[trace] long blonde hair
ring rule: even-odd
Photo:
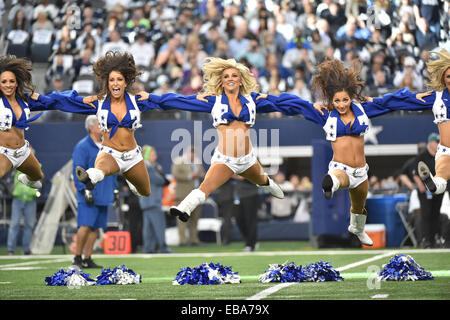
[[[446,87],[444,83],[444,74],[449,67],[450,69],[450,53],[446,49],[442,49],[439,52],[435,51],[430,51],[430,53],[435,53],[441,58],[427,62],[427,69],[429,76],[429,81],[427,84],[427,88],[437,91],[443,91]]]
[[[259,92],[259,87],[257,81],[249,69],[249,68],[233,59],[224,59],[213,57],[207,57],[202,66],[204,84],[203,85],[203,91],[207,93],[211,93],[215,95],[221,95],[223,92],[222,80],[221,78],[223,71],[230,68],[234,68],[238,70],[242,85],[239,91],[241,95],[248,95],[252,92]]]

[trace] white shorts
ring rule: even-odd
[[[329,164],[328,174],[335,170],[342,170],[346,172],[349,178],[350,183],[349,185],[349,189],[354,189],[366,180],[368,179],[368,173],[369,167],[367,163],[365,167],[358,168],[354,168],[338,162],[332,161]]]
[[[99,151],[112,155],[116,161],[120,169],[120,173],[126,172],[138,163],[143,160],[143,158],[140,145],[134,149],[129,151],[121,152],[106,146],[102,146]]]
[[[450,156],[450,147],[445,146],[441,144],[438,144],[437,151],[435,157],[435,161],[437,161],[437,160],[440,156],[445,155]]]
[[[7,157],[10,162],[11,162],[14,169],[20,166],[27,159],[31,152],[30,145],[29,147],[29,143],[26,139],[25,141],[25,145],[21,147],[16,149],[11,149],[1,146],[0,149],[1,154],[2,154]]]
[[[224,155],[216,148],[213,155],[211,159],[211,163],[222,163],[229,167],[235,174],[239,174],[245,171],[256,163],[257,159],[253,149],[250,153],[244,156],[237,158]]]

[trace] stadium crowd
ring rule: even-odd
[[[367,95],[378,96],[406,86],[416,91],[424,91],[427,78],[425,64],[430,49],[450,46],[450,5],[448,0],[421,1],[417,0],[350,0],[298,1],[276,0],[195,0],[177,1],[173,0],[149,1],[128,0],[48,1],[14,0],[4,16],[8,21],[6,30],[2,30],[9,42],[8,52],[14,53],[18,46],[25,46],[33,61],[36,53],[32,46],[49,46],[48,68],[45,79],[48,92],[55,90],[77,89],[82,94],[93,94],[97,88],[92,69],[93,62],[108,50],[123,50],[131,52],[143,73],[135,84],[137,88],[160,94],[166,92],[194,94],[201,90],[202,82],[200,67],[206,56],[234,58],[248,65],[258,80],[262,92],[276,94],[290,92],[312,101],[311,83],[314,66],[327,57],[335,57],[349,64],[359,58],[363,63],[362,77],[366,82]],[[163,113],[151,112],[143,114],[144,119],[163,117]],[[180,117],[181,112],[165,113],[170,117]],[[0,0],[0,10],[5,10],[4,0]]]

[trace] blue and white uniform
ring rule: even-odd
[[[256,113],[265,113],[281,111],[279,107],[284,105],[284,99],[278,96],[268,95],[266,99],[256,99],[260,93],[253,92],[249,95],[238,95],[242,108],[239,114],[235,115],[231,109],[226,93],[218,96],[210,96],[206,97],[207,102],[198,100],[195,95],[187,96],[171,93],[164,94],[160,96],[152,94],[149,95],[149,99],[146,103],[147,108],[154,109],[168,110],[177,109],[195,112],[206,112],[211,114],[214,127],[234,121],[239,121],[243,122],[251,127],[255,124]],[[255,151],[251,150],[249,154],[239,157],[231,157],[223,154],[216,148],[210,163],[222,163],[228,166],[234,173],[239,174],[245,171],[257,162]]]
[[[281,94],[280,98],[284,97],[285,105],[278,107],[283,114],[290,115],[295,115],[302,114],[306,119],[314,122],[322,126],[325,132],[327,141],[336,141],[337,138],[350,135],[361,136],[368,132],[369,126],[369,118],[376,117],[397,110],[422,110],[428,108],[415,104],[407,87],[394,93],[387,94],[380,98],[374,98],[372,102],[364,102],[360,103],[352,102],[350,106],[355,116],[354,122],[345,124],[341,119],[338,111],[334,109],[330,111],[323,110],[323,115],[315,109],[313,104],[294,95],[285,93]],[[329,164],[329,173],[334,170],[340,169],[346,172],[350,180],[350,189],[355,188],[367,179],[368,165],[360,168],[354,168],[342,163],[331,161]]]
[[[57,108],[64,111],[75,110],[79,113],[90,114],[95,114],[98,120],[100,129],[104,132],[110,132],[110,140],[114,135],[119,127],[127,128],[131,130],[135,130],[143,126],[140,121],[141,111],[149,110],[144,102],[137,101],[138,96],[125,93],[125,100],[127,112],[120,122],[111,110],[111,101],[109,97],[99,100],[93,102],[95,109],[90,106],[83,103],[83,97],[78,95],[78,91],[70,90],[59,93],[54,92],[48,97],[57,103]],[[140,146],[137,146],[135,149],[122,152],[106,146],[101,146],[100,151],[111,155],[116,161],[120,169],[120,173],[126,172],[139,162],[143,160]]]
[[[53,107],[52,101],[41,95],[37,101],[29,99],[28,103],[24,101],[16,96],[17,101],[22,110],[21,116],[18,119],[6,97],[0,97],[0,130],[5,131],[9,130],[13,127],[24,130],[28,130],[30,122],[34,121],[40,117],[43,113],[40,113],[30,118],[30,112],[35,111],[51,110]],[[12,164],[13,168],[19,167],[28,157],[31,151],[28,140],[25,140],[25,144],[21,147],[16,149],[12,149],[0,146],[0,153],[7,157]]]
[[[432,110],[434,115],[434,123],[439,124],[450,120],[450,95],[447,88],[442,91],[434,91],[428,96],[424,97],[425,103],[419,100],[415,99],[415,93],[411,93],[411,100],[415,101],[419,105],[425,108]],[[435,156],[435,160],[444,155],[450,156],[450,146],[439,144],[438,147],[437,152]]]

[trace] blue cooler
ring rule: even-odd
[[[374,195],[366,200],[366,208],[368,212],[367,224],[384,224],[386,228],[386,247],[399,247],[405,235],[405,230],[401,220],[396,209],[396,204],[399,202],[406,202],[408,198],[407,194],[397,194],[393,195]]]

